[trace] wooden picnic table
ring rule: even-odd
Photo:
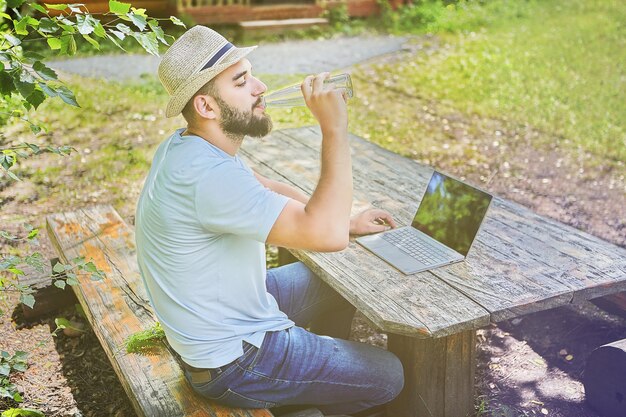
[[[467,259],[463,262],[408,276],[401,273],[353,241],[347,249],[337,253],[291,252],[355,306],[375,325],[388,334],[388,349],[399,356],[405,367],[405,388],[398,398],[389,405],[388,417],[431,416],[462,417],[473,413],[474,391],[474,372],[476,361],[476,330],[493,322],[626,290],[626,250],[576,229],[536,214],[521,206],[496,196]],[[433,169],[393,153],[354,135],[350,135],[353,161],[354,195],[353,214],[371,206],[389,210],[400,226],[410,224]],[[278,130],[263,140],[248,139],[240,152],[243,158],[262,175],[294,185],[309,194],[313,192],[319,176],[321,133],[317,127]]]

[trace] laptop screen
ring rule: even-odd
[[[435,171],[431,178],[417,212],[412,223],[412,226],[463,255],[466,256],[476,235],[488,208],[492,197],[488,194],[462,182]]]

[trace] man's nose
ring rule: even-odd
[[[257,78],[255,77],[256,84],[255,95],[260,95],[266,92],[267,90],[267,86],[261,81]]]

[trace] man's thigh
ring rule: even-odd
[[[297,326],[283,331],[268,332],[260,349],[236,364],[237,369],[223,381],[220,388],[214,386],[210,397],[223,401],[232,406],[253,406],[255,402],[270,407],[298,404],[310,404],[318,406],[324,413],[353,413],[392,400],[400,391],[403,384],[403,370],[399,360],[392,354],[382,349],[360,343],[316,335]]]
[[[298,326],[305,327],[316,317],[329,311],[350,308],[350,304],[325,283],[301,262],[297,262],[268,270],[266,283],[268,292],[274,296],[280,309]]]

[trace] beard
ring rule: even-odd
[[[220,126],[225,133],[230,137],[239,139],[247,136],[258,138],[265,136],[272,130],[273,124],[270,116],[266,114],[259,116],[254,115],[253,111],[255,107],[261,103],[260,99],[253,105],[250,111],[246,112],[242,111],[231,106],[219,97],[214,97],[219,106],[221,115]]]

